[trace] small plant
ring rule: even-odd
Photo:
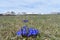
[[[27,20],[23,20],[23,22],[27,23],[29,21]]]
[[[38,29],[32,28],[28,28],[27,26],[23,26],[21,29],[16,32],[16,33],[18,37],[22,36],[24,38],[22,39],[27,38],[25,40],[28,40],[29,37],[37,37],[39,33]]]

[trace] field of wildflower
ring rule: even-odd
[[[60,40],[60,15],[54,14],[50,14],[46,15],[27,15],[13,16],[0,16],[0,40]],[[23,37],[16,34],[18,30],[19,30],[24,26],[26,26],[30,28],[34,28],[39,30],[39,32],[38,36],[34,37]],[[25,21],[26,20],[28,21]]]

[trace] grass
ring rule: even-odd
[[[51,14],[49,15],[28,15],[14,16],[0,16],[0,40],[23,40],[21,38],[16,36],[17,29],[18,31],[22,26],[27,25],[29,27],[34,27],[38,29],[39,31],[40,29],[40,36],[36,38],[36,40],[60,40],[60,15],[57,15],[53,14],[55,15]],[[28,23],[24,23],[23,21],[24,19],[28,19],[30,21]],[[34,38],[30,38],[27,40],[35,40]]]

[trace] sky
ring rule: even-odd
[[[56,12],[60,12],[60,0],[0,0],[0,12],[15,11],[16,12],[31,12],[44,13]]]

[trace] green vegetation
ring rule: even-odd
[[[56,40],[60,40],[60,15],[54,14],[56,15],[53,14],[49,14],[51,15],[27,15],[13,16],[0,16],[0,40],[23,40],[21,38],[16,36],[17,29],[18,31],[22,26],[27,25],[29,27],[34,27],[40,30],[40,32],[41,32],[39,37],[37,37],[36,40]],[[25,19],[28,19],[30,21],[27,23],[23,23],[25,22],[21,21]],[[28,39],[31,40],[35,40],[36,39],[31,38]]]

